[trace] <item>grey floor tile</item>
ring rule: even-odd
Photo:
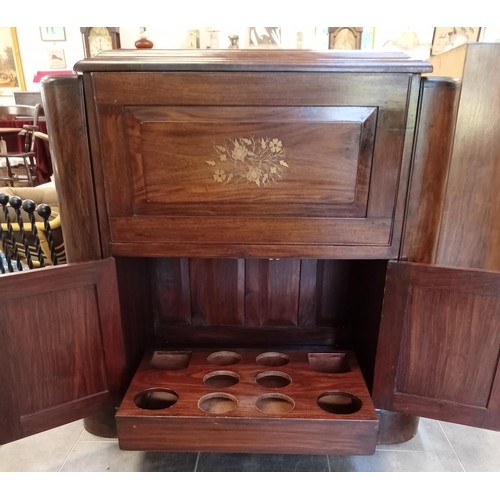
[[[78,421],[7,444],[0,447],[0,471],[5,472],[54,472],[59,470],[82,432],[82,423]]]
[[[454,450],[466,471],[473,472],[500,472],[500,432],[493,431],[444,422],[440,423]]]
[[[463,469],[458,459],[454,453],[410,451],[393,451],[381,450],[370,456],[329,456],[330,468],[332,472],[463,472]]]
[[[112,442],[117,442],[117,438],[116,437],[112,438],[108,438],[92,434],[83,428],[83,423],[82,425],[82,433],[79,439],[79,441],[89,441],[93,442],[97,441]]]
[[[417,434],[413,438],[408,441],[401,443],[389,445],[378,445],[376,450],[399,451],[414,451],[437,452],[454,452],[439,422],[435,420],[424,418],[420,418]]]
[[[201,453],[196,471],[199,472],[328,472],[328,461],[326,455],[287,455],[271,454],[221,453]]]
[[[79,441],[73,449],[61,470],[63,472],[194,472],[198,453],[170,453],[131,451],[120,450],[117,441]]]

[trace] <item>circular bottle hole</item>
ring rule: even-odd
[[[280,394],[265,394],[257,398],[255,405],[261,412],[269,414],[284,414],[290,412],[294,408],[295,404],[293,400],[287,396]]]
[[[229,394],[225,393],[212,393],[204,396],[199,400],[198,405],[199,408],[206,413],[219,414],[227,413],[237,407],[238,403],[237,399],[233,396]]]
[[[279,388],[284,387],[290,384],[292,380],[288,374],[278,371],[268,371],[260,373],[256,376],[256,382],[260,385],[267,388]]]
[[[165,389],[150,389],[140,393],[134,398],[134,402],[137,407],[147,410],[159,410],[169,408],[175,404],[178,399],[178,395],[173,391]]]
[[[325,411],[334,414],[351,414],[361,410],[362,403],[360,399],[353,395],[345,392],[332,392],[334,391],[325,393],[318,397],[317,402],[318,406]]]
[[[220,366],[226,366],[239,363],[242,358],[240,354],[230,351],[219,351],[211,354],[207,357],[207,361],[212,364]]]
[[[264,366],[273,367],[283,366],[289,363],[289,358],[285,354],[277,352],[268,352],[260,354],[256,358],[256,362]]]
[[[217,388],[230,387],[238,383],[239,381],[239,377],[236,373],[229,371],[216,371],[208,374],[203,378],[204,383],[209,386]]]

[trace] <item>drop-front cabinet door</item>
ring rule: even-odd
[[[141,255],[253,257],[397,258],[418,92],[418,75],[401,71],[368,73],[333,70],[311,74],[299,70],[284,72],[273,69],[246,71],[220,71],[186,71],[187,61],[180,71],[130,71],[130,67],[141,67],[133,60],[125,67],[115,58],[107,62],[108,72],[90,62],[84,65],[88,115],[96,118],[92,128],[99,130],[99,139],[93,142],[94,171],[102,174],[109,228],[112,255]]]
[[[0,276],[0,444],[4,444],[84,417],[104,403],[119,381],[122,372],[123,348],[121,342],[121,324],[114,259],[66,265]]]
[[[498,366],[500,347],[500,273],[484,271],[398,262],[390,262],[388,269],[377,358],[373,396],[376,407],[412,415],[416,415],[500,431],[500,377]]]

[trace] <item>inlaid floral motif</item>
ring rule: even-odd
[[[205,161],[212,169],[212,177],[214,182],[219,183],[242,182],[255,184],[259,187],[269,184],[279,182],[284,176],[289,166],[285,160],[285,150],[281,140],[277,138],[250,138],[229,138],[223,144],[214,146],[214,153],[211,159]]]

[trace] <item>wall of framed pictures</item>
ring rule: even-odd
[[[79,27],[41,27],[24,26],[16,28],[0,28],[0,95],[0,103],[11,103],[13,88],[39,92],[40,84],[33,80],[38,71],[71,70],[74,64],[84,57],[82,38]],[[328,27],[292,26],[271,27],[243,26],[208,27],[198,26],[182,26],[166,30],[162,25],[145,28],[146,35],[154,44],[154,48],[191,49],[227,49],[233,42],[241,49],[256,49],[263,48],[280,49],[329,50],[330,33]],[[500,28],[483,28],[409,27],[388,26],[380,27],[346,28],[360,35],[360,48],[364,50],[387,50],[404,51],[416,58],[427,60],[433,51],[442,51],[468,41],[500,42]],[[135,42],[140,38],[142,27],[120,27],[121,47],[135,49]]]

